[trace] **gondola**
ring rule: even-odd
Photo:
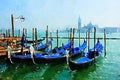
[[[15,53],[15,54],[11,56],[11,60],[16,63],[22,63],[20,62],[30,63],[28,62],[32,63],[31,62],[35,63],[39,63],[43,62],[44,63],[57,62],[57,63],[60,62],[66,61],[66,50],[69,50],[72,42],[71,42],[67,44],[62,47],[56,48],[51,51],[50,50],[46,50],[44,54],[39,53],[35,53],[33,57],[31,56],[33,55],[29,52],[24,55],[17,55],[17,53]],[[81,53],[79,52],[81,52],[86,48],[87,44],[86,42],[82,42],[84,43],[80,46],[75,48],[76,49],[72,48],[74,50],[71,56],[71,57],[77,55]]]
[[[39,43],[43,41],[44,40],[46,39],[44,38],[40,38],[42,39],[38,39],[37,42],[39,42]],[[27,43],[35,43],[35,41],[31,40],[27,40]]]
[[[38,51],[43,51],[47,48],[52,44],[52,40],[49,40],[47,45],[46,43],[44,44],[39,45],[33,48]]]
[[[90,49],[89,50],[87,53],[84,53],[83,57],[78,58],[78,59],[73,61],[73,59],[72,61],[70,57],[68,61],[70,69],[73,70],[78,70],[89,67],[90,65],[94,64],[95,60],[99,58],[102,52],[103,48],[102,44],[98,41],[95,46],[95,50],[94,52],[94,48]],[[95,56],[95,57],[94,58],[94,56]]]
[[[42,41],[46,40],[44,39],[46,38],[41,38],[36,41],[30,40],[26,40],[26,43],[29,44],[35,43],[33,44],[37,45],[42,44]],[[21,43],[21,41],[17,41],[17,43],[15,44],[20,45]],[[28,46],[27,46],[28,48],[30,47]],[[36,42],[37,42],[37,43],[36,44]]]
[[[37,51],[45,51],[45,49],[49,47],[51,45],[52,41],[53,40],[49,40],[47,46],[45,42],[43,45],[42,41],[38,42],[35,44],[34,45],[34,49]],[[28,49],[30,48],[30,45],[26,46],[24,47]]]
[[[59,63],[60,62],[66,61],[66,50],[70,50],[71,44],[72,43],[69,43],[60,49],[57,48],[56,51],[56,53],[53,53],[49,55],[45,55],[44,57],[44,55],[36,54],[35,58],[35,62],[39,63],[44,62],[44,63],[55,62]],[[72,48],[72,52],[71,57],[73,57],[80,54],[83,50],[84,52],[85,47],[86,49],[87,43],[85,42],[84,41],[82,45],[78,47]]]
[[[52,41],[53,40],[48,40],[48,42],[47,46],[45,42],[44,44],[42,43],[45,39],[46,38],[42,38],[36,41],[38,42],[36,44],[35,41],[27,40],[25,34],[23,32],[22,38],[20,43],[20,41],[16,43],[18,44],[16,45],[24,45],[22,46],[28,49],[30,48],[30,45],[25,46],[24,44],[27,43],[33,43],[34,41],[34,49],[38,51],[43,51],[48,47],[51,45]]]

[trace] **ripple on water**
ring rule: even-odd
[[[60,72],[56,75],[55,80],[72,80],[72,76],[71,71],[67,70],[64,70]]]
[[[0,66],[0,73],[1,73],[7,70],[7,66],[6,63],[1,63]]]
[[[42,76],[49,66],[50,65],[45,65],[44,67],[40,68],[38,67],[36,68],[37,70],[33,72],[29,73],[26,75],[25,74],[24,80],[41,80],[39,79],[44,80],[44,76],[43,78]]]
[[[118,80],[118,76],[116,75],[117,74],[119,73],[119,71],[117,67],[116,69],[114,68],[115,66],[113,66],[114,65],[116,64],[114,62],[111,62],[110,64],[106,64],[96,69],[94,72],[91,72],[89,73],[89,80]],[[110,64],[112,64],[110,65]],[[112,66],[111,66],[112,65]]]

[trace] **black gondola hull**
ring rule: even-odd
[[[92,66],[93,61],[82,63],[76,63],[70,60],[69,62],[69,66],[71,70],[80,70],[86,68],[88,68],[91,64]]]

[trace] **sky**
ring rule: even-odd
[[[0,27],[3,28],[11,28],[11,13],[12,15],[13,13],[15,21],[14,19],[15,28],[17,29],[26,28],[30,29],[34,27],[38,28],[42,30],[46,29],[47,24],[51,30],[61,29],[65,29],[67,25],[68,26],[77,28],[78,22],[78,18],[80,15],[82,26],[85,25],[86,25],[91,22],[92,24],[97,25],[100,27],[120,27],[120,4],[119,6],[120,0],[0,0]],[[20,22],[22,21],[15,19],[21,15],[25,17],[25,21],[24,22]]]

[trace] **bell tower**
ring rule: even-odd
[[[81,28],[81,19],[79,15],[78,22],[78,30],[82,29]]]

